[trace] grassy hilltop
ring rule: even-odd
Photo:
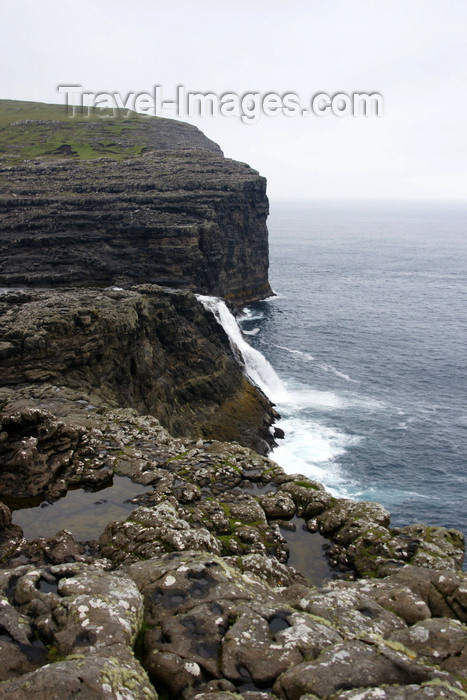
[[[73,115],[72,109],[62,105],[6,100],[0,100],[0,160],[7,164],[15,164],[24,160],[39,158],[59,158],[68,157],[87,160],[105,157],[117,160],[139,155],[148,147],[154,146],[154,122],[158,123],[158,130],[163,129],[162,123],[170,120],[141,115],[124,109],[114,110],[100,110],[92,109],[90,115],[87,109],[79,110]]]

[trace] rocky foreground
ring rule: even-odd
[[[0,572],[0,698],[168,698],[226,700],[240,696],[249,700],[333,698],[466,698],[467,668],[467,582],[461,570],[464,544],[460,531],[419,525],[391,529],[389,513],[379,505],[334,499],[321,485],[296,474],[286,474],[276,463],[246,446],[245,430],[236,432],[245,445],[214,439],[215,422],[202,407],[208,362],[218,368],[217,378],[234,358],[222,330],[189,292],[170,293],[153,286],[126,291],[95,290],[92,308],[88,290],[11,292],[1,297],[3,372],[0,439],[0,557],[3,568]],[[106,524],[93,540],[77,542],[66,528],[50,538],[25,539],[10,510],[29,502],[48,504],[71,488],[106,486],[115,474],[129,477],[142,487],[127,518]],[[183,426],[185,434],[175,438],[156,415],[168,386],[199,398]],[[150,404],[141,404],[143,391],[136,392],[146,371]],[[203,360],[198,368],[188,361],[201,346]],[[150,346],[157,355],[160,371],[156,382],[152,363]],[[179,322],[161,325],[169,307]]]

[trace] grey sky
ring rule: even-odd
[[[304,104],[316,92],[380,92],[384,98],[383,117],[263,117],[254,125],[243,124],[240,119],[220,116],[188,119],[219,143],[227,156],[247,162],[268,178],[268,190],[271,201],[289,199],[467,199],[467,0],[291,0],[288,4],[274,0],[233,0],[229,3],[207,0],[3,0],[0,10],[1,98],[63,102],[56,85],[77,83],[90,92],[152,92],[155,84],[161,85],[169,100],[180,83],[189,91],[214,92],[296,93]]]

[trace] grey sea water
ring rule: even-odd
[[[273,205],[269,221],[271,266],[270,279],[277,296],[247,308],[240,323],[250,343],[270,361],[288,391],[277,399],[286,438],[272,456],[286,468],[320,480],[337,495],[381,502],[391,510],[393,525],[420,522],[460,528],[467,534],[467,387],[466,352],[467,330],[467,208],[454,205],[430,205]]]

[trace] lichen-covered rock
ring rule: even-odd
[[[296,600],[296,604],[305,611],[326,620],[345,635],[358,635],[362,630],[385,637],[394,631],[405,627],[404,623],[399,616],[377,604],[373,599],[353,587],[353,585],[345,582],[336,583],[318,591],[309,591]]]
[[[269,493],[260,499],[260,504],[268,519],[290,519],[295,515],[296,507],[292,497],[287,493],[278,492],[274,493]]]
[[[416,524],[399,528],[393,532],[399,537],[408,540],[412,555],[409,561],[415,566],[427,566],[433,569],[461,568],[464,559],[465,539],[463,533],[458,530],[435,526],[428,526]]]
[[[457,687],[450,686],[449,683],[436,679],[420,685],[387,686],[375,688],[359,689],[341,692],[333,696],[333,700],[436,700],[440,699],[455,700],[459,700],[463,695]],[[302,700],[311,700],[311,696],[302,696]]]
[[[347,547],[359,537],[376,524],[386,528],[388,527],[390,520],[390,514],[384,507],[379,504],[370,502],[362,502],[353,504],[346,513],[344,524],[337,531],[333,532],[333,541],[342,546]],[[326,532],[329,524],[326,518],[322,517],[317,519],[321,530]]]
[[[325,623],[281,603],[277,593],[251,573],[241,573],[217,557],[189,553],[166,555],[160,559],[133,564],[126,570],[137,583],[145,599],[144,665],[157,688],[161,682],[172,696],[186,698],[206,688],[211,679],[228,680],[236,689],[245,689],[250,682],[256,688],[268,687],[287,668],[300,662],[305,658],[315,657],[325,648],[342,639],[340,633]]]
[[[281,673],[298,664],[305,658],[310,659],[316,658],[323,650],[342,639],[341,635],[334,629],[305,614],[293,613],[289,610],[273,610],[261,609],[257,611],[250,608],[243,613],[226,632],[222,644],[222,674],[239,687],[250,681],[259,688],[270,686]]]
[[[403,562],[432,569],[447,570],[455,571],[461,567],[464,556],[464,542],[462,534],[440,527],[433,528],[418,526],[389,530],[381,525],[375,524],[368,528],[347,547],[348,559],[361,576],[383,576],[393,573]]]
[[[209,552],[216,554],[221,553],[221,546],[219,540],[212,536],[210,532],[204,528],[194,528],[185,520],[179,516],[174,506],[166,502],[158,505],[151,509],[142,507],[137,509],[123,522],[116,522],[109,524],[100,538],[100,547],[103,554],[116,563],[128,562],[140,559],[152,559],[155,555],[173,551],[182,551],[191,550]]]
[[[152,699],[157,697],[138,661],[134,657],[132,649],[142,623],[143,605],[142,597],[133,581],[123,574],[116,575],[82,563],[71,563],[43,569],[24,566],[5,572],[0,577],[0,628],[9,638],[0,638],[4,663],[0,672],[0,698],[44,698],[69,697],[78,692],[82,698],[113,698],[126,697]]]
[[[391,641],[400,643],[414,651],[417,656],[421,657],[427,661],[438,665],[448,670],[457,672],[464,677],[467,675],[467,630],[459,621],[443,618],[436,618],[418,622],[406,630],[398,630],[390,636]]]
[[[113,644],[120,644],[132,648],[141,625],[142,613],[142,602],[140,594],[132,580],[122,575],[116,575],[90,567],[75,564],[65,565],[51,567],[51,575],[61,576],[58,583],[59,604],[53,608],[53,616],[60,629],[54,636],[60,654],[85,653],[90,646],[97,650],[109,646],[109,640]]]
[[[59,698],[67,698],[78,697],[83,700],[119,700],[126,698],[133,700],[157,700],[157,695],[141,666],[130,653],[116,650],[115,654],[109,657],[98,654],[65,660],[44,666],[36,670],[0,684],[0,698],[6,700],[38,700],[55,700]]]
[[[462,690],[461,684],[448,674],[415,662],[402,652],[392,650],[381,645],[368,644],[360,641],[353,640],[334,645],[323,652],[317,660],[303,663],[285,672],[274,685],[273,690],[279,697],[289,700],[297,700],[309,694],[313,694],[321,698],[327,698],[343,689],[375,687],[390,685],[409,685],[415,683],[420,684],[434,679],[438,679],[455,688]]]
[[[315,516],[331,506],[335,500],[324,488],[319,482],[318,482],[301,477],[282,485],[281,490],[290,494],[294,502],[299,509],[299,514],[305,518],[309,519]]]
[[[352,585],[353,589],[358,591],[371,598],[379,605],[400,617],[408,626],[431,617],[431,613],[428,603],[428,591],[423,597],[413,590],[410,586],[406,585],[401,581],[386,579],[381,580],[375,579],[367,580],[363,579],[356,582]]]
[[[294,583],[306,583],[306,579],[301,572],[279,561],[274,557],[257,554],[248,554],[239,558],[226,558],[226,561],[240,569],[243,572],[250,572],[259,578],[265,581],[271,586],[277,586],[279,587],[288,586]]]

